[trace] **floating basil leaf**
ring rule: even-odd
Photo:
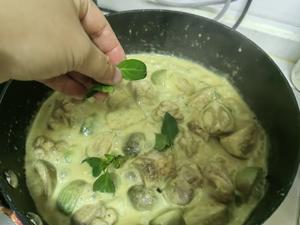
[[[70,183],[61,190],[57,198],[57,206],[60,211],[67,215],[70,215],[73,211],[76,206],[79,199],[87,184],[85,181],[81,180],[75,180]]]
[[[92,173],[94,177],[97,177],[108,167],[109,163],[106,163],[108,162],[100,158],[94,157],[89,157],[82,161],[83,164],[84,162],[88,163],[91,168],[92,166]]]
[[[167,112],[166,112],[163,119],[163,123],[161,131],[162,134],[166,135],[169,140],[172,145],[173,143],[173,142],[179,131],[178,128],[176,119],[170,114]]]
[[[114,193],[115,191],[115,186],[112,179],[112,175],[109,173],[107,172],[103,174],[94,182],[93,187],[93,191],[98,191],[106,193]]]
[[[82,161],[82,163],[86,162],[87,163],[92,167],[92,173],[94,177],[98,177],[93,186],[93,190],[96,191],[104,192],[109,193],[114,193],[115,191],[115,187],[112,181],[112,178],[110,173],[108,173],[108,168],[111,164],[115,169],[121,168],[120,167],[126,162],[127,158],[126,156],[109,154],[105,154],[105,158],[104,159],[95,157],[89,157]]]
[[[118,155],[114,160],[112,163],[113,167],[116,169],[120,168],[125,162],[126,162],[127,158],[126,156]]]
[[[118,63],[118,67],[121,71],[123,78],[127,80],[138,80],[143,79],[145,78],[147,74],[147,70],[146,66],[142,61],[135,59],[129,59],[122,61],[119,65]]]
[[[153,147],[159,151],[163,151],[165,150],[172,145],[173,145],[174,140],[179,132],[176,119],[170,114],[167,112],[166,112],[163,119],[163,124],[161,130],[161,134],[156,134],[155,147]]]
[[[155,134],[155,144],[154,148],[158,150],[159,151],[164,151],[166,148],[167,147],[170,145],[169,139],[167,138],[168,137],[162,134]]]

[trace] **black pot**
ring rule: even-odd
[[[292,184],[299,164],[299,148],[300,140],[299,113],[297,104],[291,88],[282,73],[266,53],[245,37],[237,32],[221,24],[205,18],[178,12],[148,10],[150,11],[138,11],[126,12],[109,15],[108,19],[127,53],[148,52],[155,52],[170,54],[192,60],[210,69],[225,75],[240,92],[265,129],[269,137],[271,146],[269,160],[268,190],[263,198],[245,224],[250,225],[262,224],[276,209],[284,199]],[[13,81],[9,87],[0,105],[0,149],[1,159],[0,168],[2,172],[8,169],[15,171],[18,175],[20,184],[18,188],[14,189],[9,186],[3,176],[0,176],[0,188],[8,205],[17,212],[25,224],[30,224],[25,216],[26,212],[37,212],[26,186],[24,172],[24,151],[27,132],[33,118],[41,103],[51,92],[47,87],[34,82],[19,82]]]

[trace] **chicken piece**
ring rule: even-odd
[[[184,117],[182,113],[181,113],[179,108],[177,104],[171,101],[165,100],[160,103],[157,108],[153,110],[152,114],[152,118],[156,121],[160,121],[164,116],[166,112],[170,113],[176,120],[181,121],[185,118]]]
[[[133,125],[141,122],[145,120],[145,116],[141,109],[137,106],[135,105],[131,105],[126,108],[127,109],[121,110],[113,111],[106,114],[106,121],[109,128],[114,129],[125,129]]]
[[[113,93],[108,96],[107,101],[106,101],[109,108],[113,111],[117,110],[121,108],[125,108],[129,105],[133,103],[133,99],[128,90],[124,88],[124,85],[119,86],[121,87],[116,88],[116,89]]]
[[[191,81],[180,76],[181,77],[177,76],[179,77],[176,77],[174,83],[177,89],[185,95],[189,96],[195,93],[195,86]]]
[[[220,138],[220,142],[221,144],[227,152],[233,156],[241,159],[245,159],[249,158],[249,156],[254,149],[255,144],[257,139],[257,126],[253,123],[249,123],[248,125],[232,134],[231,135]]]
[[[195,106],[199,109],[201,109],[211,101],[215,99],[216,99],[216,92],[215,88],[205,83],[203,83],[202,82],[201,89],[197,91],[192,95],[189,98],[187,105],[191,105]],[[200,88],[199,86],[198,90]]]
[[[138,156],[133,162],[133,164],[140,173],[144,180],[149,181],[165,180],[167,178],[173,177],[176,173],[176,166],[173,162],[173,158],[172,156],[165,153],[163,153],[155,151],[151,151],[143,155]]]
[[[139,105],[148,104],[153,104],[152,102],[155,97],[155,93],[154,89],[152,85],[148,80],[144,79],[142,80],[137,80],[133,82],[128,82],[127,86],[131,94],[135,100]]]
[[[177,139],[177,143],[181,151],[183,151],[188,158],[192,158],[198,152],[200,144],[201,144],[200,141],[195,138],[193,134],[192,134],[185,129],[180,128],[179,136]]]
[[[114,209],[110,208],[106,208],[103,202],[100,202],[96,204],[83,205],[82,207],[75,211],[71,218],[71,225],[112,225],[116,223],[118,218],[117,212]]]
[[[224,225],[228,224],[229,220],[230,219],[228,210],[226,206],[222,204],[218,203],[202,204],[200,203],[196,206],[192,208],[188,208],[183,215],[186,225]]]
[[[198,167],[197,166],[197,165],[190,163],[192,164],[182,166],[178,172],[178,176],[184,179],[187,183],[193,187],[193,189],[201,187],[204,181],[204,179],[202,173]]]
[[[66,142],[62,140],[56,141],[53,140],[45,136],[40,136],[36,137],[33,143],[34,152],[37,158],[45,158],[45,155],[50,154],[56,152],[61,152],[68,148],[66,147],[68,146]],[[54,153],[53,155],[55,155]]]
[[[235,126],[234,121],[234,119],[230,111],[223,103],[218,100],[213,100],[213,101],[209,103],[201,110],[199,120],[200,118],[199,123],[202,129],[206,132],[214,136],[218,136],[220,135],[229,133],[233,131]]]
[[[182,177],[176,177],[176,178],[168,182],[166,186],[163,190],[164,197],[170,202],[175,204],[183,206],[186,205],[191,202],[194,197],[194,191],[192,186]]]
[[[86,152],[87,156],[92,157],[101,157],[103,156],[110,151],[114,137],[114,134],[111,132],[103,132],[99,134],[89,146],[87,146]]]
[[[46,151],[54,151],[56,150],[55,146],[55,142],[49,138],[44,136],[40,136],[36,137],[36,138],[33,143],[33,147],[36,149],[40,148]]]
[[[190,131],[202,138],[204,141],[208,141],[210,136],[209,135],[209,134],[202,129],[200,125],[197,121],[189,121],[187,125]]]
[[[62,126],[66,126],[70,127],[74,125],[75,120],[71,115],[72,110],[75,106],[76,101],[74,101],[71,99],[65,99],[65,98],[61,100],[56,100],[52,111],[51,114],[51,116],[47,124],[48,128],[52,130],[54,130],[59,128]]]
[[[217,201],[223,203],[227,203],[233,200],[234,194],[234,185],[232,181],[229,176],[229,174],[224,164],[219,161],[215,160],[217,161],[210,161],[203,169],[203,174],[205,178],[205,187],[210,195]]]
[[[74,225],[90,225],[95,218],[98,217],[104,217],[106,209],[103,203],[99,203],[97,204],[93,204],[83,205],[82,207],[75,211],[71,218],[71,224]]]

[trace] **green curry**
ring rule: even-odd
[[[226,79],[192,62],[170,56],[154,54],[139,54],[130,56],[144,61],[149,69],[147,79],[136,81],[123,81],[103,103],[96,103],[92,98],[84,101],[75,100],[58,93],[51,95],[43,104],[32,125],[26,144],[26,175],[28,187],[40,214],[50,225],[229,225],[242,225],[264,194],[265,178],[267,171],[267,136],[253,113],[235,90]],[[178,129],[172,141],[159,150],[155,148],[157,134],[160,134],[163,121],[167,114],[174,121],[172,130],[176,124]],[[99,158],[87,163],[81,161],[90,157]],[[95,181],[100,174],[99,170],[103,172],[101,179],[95,187]],[[121,164],[115,163],[124,158]]]

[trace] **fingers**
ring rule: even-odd
[[[41,80],[38,82],[40,82],[51,88],[55,90],[63,93],[67,95],[72,96],[79,99],[83,99],[86,94],[88,88],[89,88],[94,84],[93,80],[83,75],[76,72],[72,72],[67,75],[63,75],[58,77],[45,80]],[[100,102],[107,98],[107,94],[98,92],[100,93],[95,94],[94,96],[98,102]]]
[[[108,22],[102,13],[93,2],[89,0],[80,0],[80,18],[84,29],[89,36],[95,44],[104,54],[108,56],[111,63],[113,64],[117,64],[125,59],[125,53],[117,38]],[[85,3],[88,1],[90,4]]]
[[[82,53],[83,52],[85,52],[84,57],[83,55],[82,60],[77,66],[76,71],[80,72],[80,73],[90,77],[91,78],[98,82],[108,84],[115,84],[119,83],[122,79],[121,73],[120,70],[110,63],[107,56],[102,53],[93,43],[89,42],[84,47],[88,49],[83,49]]]
[[[84,86],[86,88],[90,88],[95,82],[94,80],[88,77],[77,72],[69,72],[71,73],[66,74],[74,80],[78,82]]]
[[[45,80],[41,80],[38,82],[40,82],[55,90],[71,96],[77,97],[81,97],[85,95],[86,91],[86,87],[81,83],[71,78],[71,77],[67,75],[63,75],[61,76]]]

